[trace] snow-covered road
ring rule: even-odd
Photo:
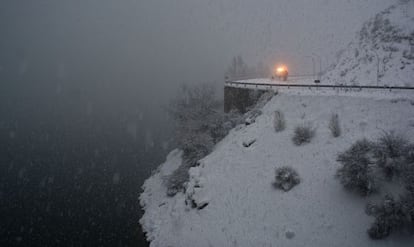
[[[266,84],[314,84],[315,77],[313,76],[289,76],[287,81],[283,81],[277,78],[273,79],[269,78],[259,78],[249,79],[239,80],[235,80],[235,82],[243,83]]]

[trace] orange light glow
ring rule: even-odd
[[[279,74],[286,72],[287,72],[287,67],[283,65],[284,66],[278,66],[276,69],[276,73]]]

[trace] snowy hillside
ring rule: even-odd
[[[339,53],[336,65],[330,68],[327,73],[323,76],[323,80],[337,84],[380,85],[407,86],[414,86],[414,1],[400,1],[400,3],[392,6],[378,14],[365,23],[353,42],[348,45],[348,47]]]
[[[183,152],[175,150],[169,154],[166,160],[144,184],[140,200],[145,213],[140,222],[152,246],[202,247],[217,246],[367,246],[413,246],[414,236],[394,234],[385,239],[376,241],[369,238],[366,231],[374,220],[364,212],[366,203],[373,198],[364,198],[346,191],[335,176],[340,165],[337,161],[338,154],[349,148],[354,142],[363,138],[374,140],[387,131],[395,131],[414,142],[414,91],[364,90],[360,91],[323,89],[286,89],[278,90],[271,100],[261,109],[261,113],[253,123],[239,125],[214,147],[213,152],[201,160],[199,166],[190,169],[190,179],[184,192],[171,197],[166,196],[165,178],[181,165]],[[339,63],[328,72],[323,79],[326,83],[376,85],[377,55],[379,59],[378,84],[414,86],[414,50],[412,41],[414,34],[414,1],[401,1],[401,3],[382,12],[363,25],[357,41],[351,44],[339,57]],[[300,183],[287,193],[272,186],[275,179],[275,167],[292,166],[300,176]],[[310,124],[316,132],[311,142],[297,147],[292,141],[295,127],[304,124]],[[329,128],[329,123],[333,113],[338,115],[342,133],[339,137],[334,138]],[[276,111],[284,115],[287,127],[281,132],[275,132],[274,121]]]
[[[174,198],[165,197],[166,189],[162,184],[162,177],[169,174],[180,164],[181,151],[173,151],[157,172],[145,182],[141,202],[145,210],[141,223],[152,246],[397,246],[412,246],[413,238],[409,239],[391,237],[385,240],[377,241],[370,240],[365,231],[373,220],[363,212],[366,200],[346,191],[333,176],[339,165],[336,161],[337,154],[344,151],[356,140],[364,137],[371,138],[377,137],[385,130],[398,130],[413,141],[414,135],[414,102],[406,99],[376,99],[371,97],[327,95],[303,95],[285,92],[274,97],[263,109],[263,113],[253,125],[236,127],[217,147],[214,152],[202,160],[201,166],[190,169],[191,179],[186,194],[177,194]],[[302,182],[289,192],[277,191],[272,185],[275,167],[290,165],[299,172]],[[312,142],[303,146],[295,146],[291,140],[294,127],[305,122],[310,122],[316,129],[316,135]],[[332,113],[338,113],[343,132],[339,138],[333,138],[328,128],[329,119]],[[275,109],[283,112],[286,118],[286,129],[282,132],[275,133],[273,126],[273,117]],[[193,198],[198,205],[208,205],[201,209],[194,209],[185,203],[187,197]],[[242,144],[255,140],[251,146],[246,148]]]

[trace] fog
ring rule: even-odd
[[[309,74],[312,70],[311,56],[321,56],[323,69],[334,61],[335,53],[346,46],[366,19],[389,5],[389,0],[315,0],[311,1],[269,0],[248,1],[200,0],[78,0],[66,1],[44,0],[2,0],[0,6],[0,158],[2,162],[0,195],[2,218],[8,217],[0,229],[2,246],[31,240],[34,246],[52,242],[61,244],[98,243],[102,245],[130,245],[142,237],[138,229],[139,210],[138,197],[142,182],[173,147],[171,123],[163,108],[176,93],[181,84],[211,83],[221,89],[225,72],[233,56],[241,55],[247,63],[253,66],[260,62],[270,67],[279,62],[287,64],[292,74]],[[24,213],[34,217],[19,218]],[[69,227],[66,221],[73,221]]]
[[[155,105],[169,97],[179,83],[212,82],[221,83],[225,69],[231,61],[232,56],[242,55],[247,62],[253,65],[262,60],[267,66],[280,61],[289,64],[293,74],[310,73],[312,64],[308,57],[315,53],[321,56],[325,67],[333,60],[334,54],[349,42],[363,21],[389,4],[387,0],[377,1],[328,1],[324,0],[310,1],[264,1],[195,1],[191,0],[169,1],[111,1],[76,0],[63,2],[53,1],[2,1],[0,12],[1,56],[0,60],[2,84],[15,84],[16,80],[24,81],[42,94],[52,94],[75,88],[87,90],[92,94],[107,93],[106,100],[134,99],[135,103]]]

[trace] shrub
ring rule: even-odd
[[[368,235],[373,239],[382,239],[390,235],[391,231],[391,228],[388,222],[376,220],[367,231]]]
[[[213,139],[213,142],[216,143],[222,140],[230,131],[232,129],[236,126],[243,123],[243,120],[240,113],[232,111],[231,112],[223,114],[222,113],[222,117],[220,117],[216,118],[210,132]]]
[[[408,147],[408,142],[405,138],[400,135],[398,135],[393,132],[385,132],[379,139],[376,146],[376,151],[382,152],[381,153],[385,156],[387,156],[391,158],[399,157],[403,156],[406,152]]]
[[[401,180],[406,188],[414,188],[414,145],[411,144],[404,138],[391,132],[383,135],[375,142],[371,143],[365,139],[358,141],[352,145],[350,149],[339,155],[337,160],[343,165],[337,172],[337,176],[345,188],[356,191],[363,195],[367,195],[376,190],[378,181],[385,178],[391,180],[394,176],[398,176]]]
[[[403,166],[401,170],[401,174],[400,178],[402,182],[402,184],[406,191],[407,191],[410,193],[412,193],[414,199],[414,162],[409,160],[410,159],[406,159],[406,163]],[[413,216],[413,220],[414,222],[414,218]],[[414,214],[414,209],[413,212]]]
[[[402,200],[395,200],[392,195],[386,195],[382,201],[378,204],[368,204],[366,209],[366,213],[371,216],[375,216],[375,221],[367,231],[368,235],[373,239],[382,239],[390,235],[393,230],[401,229],[409,224],[412,224],[412,217],[411,219],[407,217],[410,213],[406,212],[406,210],[413,210],[412,203],[414,201],[408,201],[408,203]]]
[[[343,153],[339,154],[337,160],[343,165],[338,170],[336,175],[347,189],[356,191],[363,195],[367,195],[377,190],[377,185],[379,180],[385,177],[390,179],[394,177],[399,179],[400,191],[401,194],[397,200],[391,195],[386,195],[378,204],[368,203],[366,207],[366,213],[371,216],[375,216],[375,220],[367,231],[368,235],[373,239],[383,239],[390,235],[393,231],[405,229],[414,230],[414,145],[410,143],[404,138],[391,132],[383,135],[376,141],[372,143],[365,139],[357,141],[347,150]]]
[[[315,131],[309,123],[308,123],[296,127],[294,131],[294,135],[292,139],[293,143],[298,146],[304,144],[309,143],[314,136],[315,135]]]
[[[405,217],[405,222],[406,226],[410,227],[414,227],[414,189],[413,191],[412,188],[410,190],[406,190],[408,191],[400,198],[402,211],[404,213]]]
[[[288,191],[296,185],[300,183],[300,178],[298,174],[294,169],[290,167],[284,166],[285,167],[276,168],[276,173],[274,185],[276,188],[281,189],[285,191]]]
[[[278,132],[283,131],[285,128],[285,121],[284,114],[280,111],[275,111],[274,114],[274,119],[273,123],[275,131]]]
[[[189,181],[189,175],[188,171],[190,167],[187,163],[183,162],[173,173],[165,178],[165,184],[167,188],[167,196],[171,197],[175,195],[179,192],[184,191],[185,187],[185,183]]]
[[[188,141],[186,143],[181,143],[180,147],[183,151],[183,161],[190,167],[194,166],[197,161],[209,154],[214,146],[214,140],[209,134],[205,133],[197,133],[187,132],[182,135],[188,135],[184,138]]]
[[[336,176],[340,181],[346,189],[357,192],[362,195],[367,195],[373,192],[377,189],[377,177],[375,176],[373,162],[371,159],[372,143],[365,139],[362,139],[353,144],[350,148],[343,153],[339,154],[337,160],[343,165],[338,170]]]
[[[338,114],[332,114],[329,124],[329,128],[333,137],[339,137],[341,134],[341,130],[339,122],[339,118]]]
[[[173,196],[177,193],[184,190],[185,184],[189,179],[188,170],[192,167],[197,165],[198,160],[204,157],[210,153],[214,145],[213,138],[209,135],[205,133],[194,133],[190,131],[182,134],[187,136],[182,138],[188,142],[182,143],[180,146],[183,151],[183,160],[181,165],[169,176],[166,178],[167,196]]]
[[[376,163],[383,171],[387,179],[390,180],[396,175],[400,174],[405,162],[406,162],[409,154],[409,149],[408,141],[403,137],[399,135],[394,134],[394,132],[390,132],[384,134],[379,138],[374,147],[374,158],[376,159]]]

